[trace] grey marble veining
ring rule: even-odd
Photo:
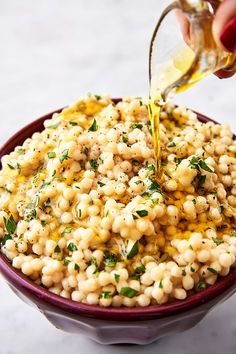
[[[164,0],[45,0],[38,1],[26,0],[0,0],[0,145],[21,127],[39,116],[56,108],[61,107],[74,100],[80,95],[89,92],[99,93],[108,92],[114,97],[126,95],[147,95],[148,89],[147,62],[148,45],[153,28],[161,10],[168,2]],[[182,334],[167,338],[146,347],[128,346],[115,346],[105,347],[94,343],[84,337],[63,333],[53,328],[38,312],[24,304],[10,291],[4,282],[0,278],[0,354],[44,354],[51,353],[64,354],[81,353],[85,354],[128,353],[197,354],[201,353],[216,354],[234,354],[236,350],[236,296],[219,306],[195,328]],[[236,132],[236,99],[235,95],[236,79],[220,80],[211,76],[189,91],[176,98],[176,101],[209,115],[222,122],[229,122]]]

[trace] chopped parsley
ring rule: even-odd
[[[61,251],[61,247],[60,249],[59,245],[57,245],[54,250],[55,253],[60,253]]]
[[[69,155],[69,149],[65,149],[62,153],[60,157],[60,162],[63,163],[64,161],[69,159],[68,153]]]
[[[77,126],[78,125],[77,122],[71,121],[69,121],[69,124],[73,126]]]
[[[208,172],[213,173],[213,171],[205,162],[205,161],[200,159],[199,162],[199,166],[204,170]]]
[[[79,250],[78,249],[76,245],[72,242],[70,242],[67,247],[68,250],[72,252]]]
[[[56,157],[56,153],[54,152],[48,152],[47,154],[49,159],[54,159]]]
[[[213,274],[216,275],[218,275],[218,273],[216,269],[209,267],[206,269]]]
[[[197,290],[200,291],[201,291],[207,288],[207,286],[205,282],[199,282],[197,286]]]
[[[200,168],[208,172],[214,173],[213,172],[213,170],[206,164],[204,160],[199,157],[195,156],[194,156],[190,159],[189,163],[189,166],[193,169],[195,169],[199,171],[200,171]]]
[[[68,265],[70,262],[70,260],[66,258],[65,258],[63,262],[64,265]]]
[[[172,142],[166,146],[169,148],[176,147],[176,144],[173,142]]]
[[[224,241],[214,237],[212,237],[213,242],[217,245],[219,245],[223,243],[224,243]]]
[[[104,183],[100,181],[98,181],[97,184],[101,187],[105,186],[105,183]]]
[[[26,150],[23,148],[19,148],[18,150],[17,148],[17,153],[20,154],[24,154]]]
[[[94,270],[93,274],[96,274],[99,270],[97,260],[95,257],[92,257],[90,263],[90,265],[94,265],[95,266],[95,270]]]
[[[235,230],[231,232],[231,235],[235,237],[236,237],[236,231]]]
[[[120,277],[120,275],[115,273],[114,276],[116,283],[119,283]]]
[[[96,131],[97,131],[98,127],[96,119],[94,119],[92,124],[88,130],[93,132]]]
[[[122,287],[120,291],[120,295],[122,295],[129,298],[132,298],[137,295],[138,291],[130,287]]]
[[[162,194],[163,194],[163,193],[160,186],[156,180],[151,180],[150,179],[151,183],[149,187],[144,194],[145,195],[152,196],[152,194],[154,194],[156,192]]]
[[[146,210],[137,210],[136,212],[140,217],[144,217],[148,215],[148,211]]]
[[[56,129],[60,124],[60,122],[56,122],[56,123],[46,127],[47,128],[52,129]]]
[[[107,299],[112,297],[112,295],[111,291],[103,291],[99,297],[101,299]]]
[[[148,164],[148,162],[145,166],[145,168],[151,175],[155,173],[156,170],[154,165],[152,164]]]
[[[181,163],[182,160],[184,160],[184,158],[178,158],[176,156],[174,160],[177,166]]]
[[[7,164],[10,169],[13,170],[15,169],[15,167],[8,163],[9,164]]]
[[[132,279],[139,280],[141,276],[145,273],[146,270],[144,265],[143,265],[136,267],[134,271],[131,275]]]
[[[14,233],[16,229],[17,225],[15,221],[13,216],[11,214],[10,216],[7,220],[4,216],[3,219],[5,228],[9,235],[15,234]]]
[[[132,129],[137,129],[135,128],[142,130],[143,126],[142,124],[138,123],[134,123],[130,125],[131,130]]]
[[[98,100],[101,100],[103,98],[99,95],[96,95],[95,93],[94,97]]]
[[[128,137],[125,135],[122,136],[122,141],[125,143],[129,142],[128,141]]]
[[[89,163],[91,167],[91,169],[95,172],[96,171],[99,165],[98,163],[98,159],[92,159],[88,161],[90,162]]]
[[[75,263],[74,268],[75,271],[79,272],[80,270],[80,266],[79,265]]]
[[[105,251],[104,258],[104,262],[105,266],[110,267],[115,267],[115,266],[117,263],[118,259],[116,255],[112,253],[106,252]]]
[[[6,241],[12,239],[12,235],[8,234],[6,234],[2,239],[1,241],[0,241],[2,245],[5,245]]]
[[[69,226],[65,228],[63,232],[63,234],[70,233],[71,233],[72,229],[72,227],[69,227]]]
[[[132,247],[130,251],[129,252],[126,257],[128,258],[126,259],[131,259],[135,256],[137,255],[138,251],[139,244],[138,241],[135,241],[135,242]]]
[[[84,149],[84,153],[87,157],[89,152],[89,151],[88,147],[85,147]]]

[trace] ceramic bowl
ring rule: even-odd
[[[226,277],[221,278],[213,285],[201,292],[191,295],[185,300],[177,300],[167,304],[161,305],[156,305],[143,308],[139,307],[133,308],[107,308],[79,303],[60,297],[37,285],[32,281],[17,270],[13,268],[4,255],[0,251],[0,271],[10,287],[23,301],[37,308],[53,325],[62,330],[72,333],[78,333],[83,334],[96,341],[103,344],[116,344],[121,343],[144,344],[148,344],[162,337],[184,331],[194,326],[207,315],[209,311],[235,293],[236,289],[236,269],[232,270]],[[4,155],[10,153],[17,146],[22,144],[26,138],[31,137],[34,132],[38,132],[43,130],[43,123],[46,119],[50,119],[53,114],[61,111],[61,109],[44,116],[31,123],[22,129],[6,142],[0,150],[0,158]],[[198,113],[198,119],[203,122],[211,121],[212,120]]]

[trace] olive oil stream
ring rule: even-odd
[[[161,178],[161,155],[160,132],[160,115],[163,107],[166,103],[169,97],[169,94],[165,95],[165,90],[174,82],[180,79],[189,69],[192,65],[194,58],[194,53],[190,47],[186,46],[180,50],[168,61],[157,66],[154,74],[151,79],[149,103],[148,110],[152,128],[154,144],[154,155],[156,166],[157,177]],[[199,69],[197,65],[192,68],[192,72],[191,79],[184,84],[174,88],[174,93],[178,93],[186,90],[204,77],[208,73],[199,73]]]
[[[154,142],[154,155],[156,166],[157,177],[161,175],[161,157],[160,134],[160,116],[162,108],[167,101],[170,95],[176,94],[186,90],[201,80],[210,73],[223,68],[233,68],[236,64],[236,54],[225,52],[218,48],[211,34],[211,30],[212,22],[207,21],[201,25],[206,35],[204,44],[201,50],[201,55],[197,57],[193,49],[185,43],[185,44],[173,53],[169,60],[157,65],[152,72],[150,85],[149,104],[149,118],[151,122]]]

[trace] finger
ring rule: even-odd
[[[179,10],[177,10],[176,12],[176,16],[178,23],[179,21],[181,31],[185,42],[188,44],[190,44],[191,40],[190,31],[190,24],[188,20],[188,19],[184,13]]]
[[[230,52],[236,52],[236,0],[224,0],[216,12],[215,18],[213,24],[213,33],[216,43],[222,48]]]

